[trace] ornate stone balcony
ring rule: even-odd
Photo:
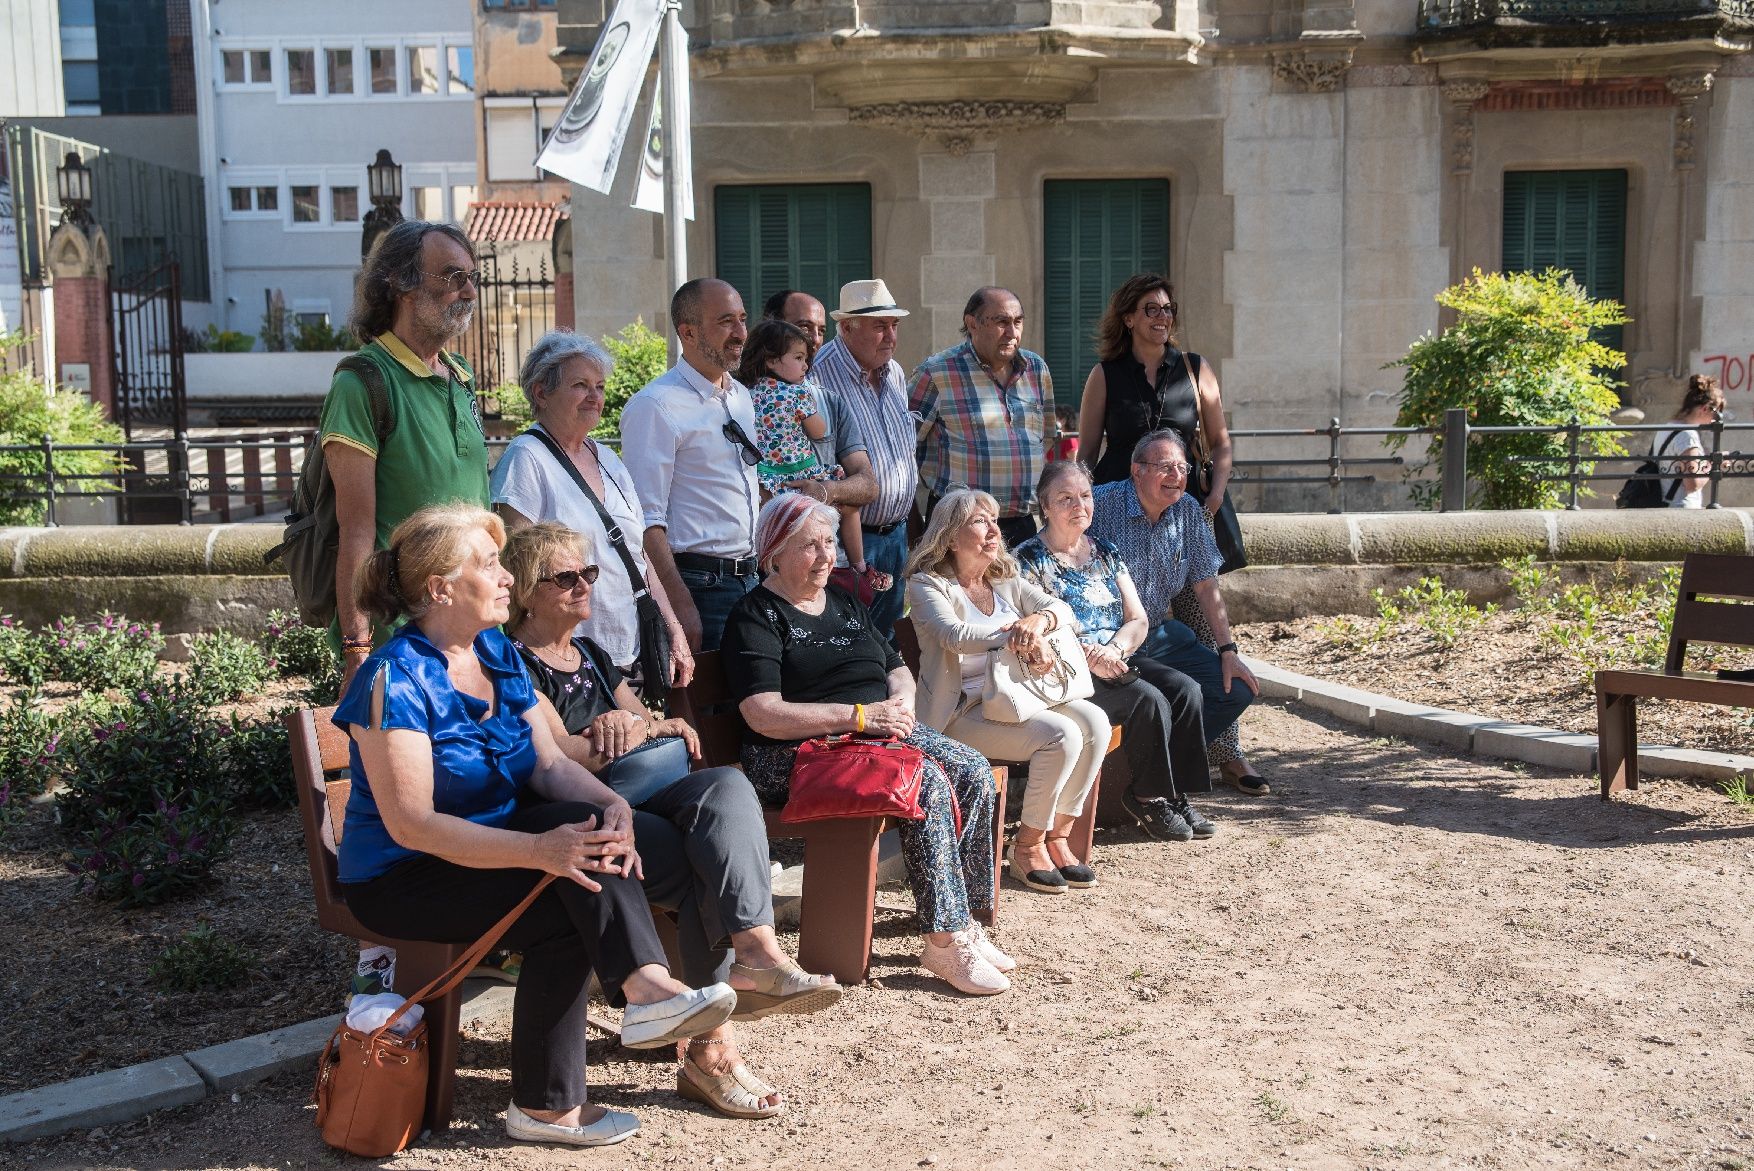
[[[1417,38],[1426,43],[1465,39],[1486,47],[1670,44],[1699,41],[1731,43],[1725,47],[1744,47],[1754,29],[1754,0],[1422,0]]]

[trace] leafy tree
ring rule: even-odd
[[[46,461],[40,446],[45,436],[58,445],[120,444],[123,437],[120,429],[106,420],[103,410],[74,390],[48,388],[27,368],[11,368],[8,362],[0,361],[0,525],[43,525],[47,515],[46,501],[34,498],[43,488]],[[55,451],[53,461],[57,476],[105,475],[121,471],[120,456],[110,452]],[[0,356],[19,349],[31,339],[21,333],[0,333]],[[100,480],[80,479],[72,483],[77,491],[114,491],[117,485]],[[30,446],[33,450],[19,451],[4,450],[13,446]]]
[[[628,399],[644,385],[665,371],[669,365],[666,338],[643,325],[643,319],[636,319],[614,336],[606,335],[600,340],[616,362],[605,386],[605,405],[602,422],[593,434],[599,438],[618,435],[621,412]]]
[[[1622,304],[1592,297],[1566,272],[1552,268],[1542,273],[1483,273],[1476,268],[1471,278],[1438,294],[1438,303],[1457,312],[1457,322],[1439,336],[1428,335],[1413,344],[1406,357],[1388,365],[1406,368],[1397,426],[1439,429],[1429,448],[1431,461],[1441,464],[1445,410],[1465,408],[1471,426],[1544,426],[1604,424],[1619,405],[1611,372],[1625,366],[1625,355],[1593,340],[1592,331],[1629,321]],[[1565,484],[1541,477],[1565,475],[1568,440],[1564,434],[1470,435],[1468,460],[1476,505],[1491,509],[1552,508],[1559,507]],[[1624,454],[1613,433],[1599,432],[1580,436],[1579,452],[1594,457]],[[1441,488],[1429,482],[1414,485],[1414,499],[1423,507],[1435,507]],[[1408,437],[1392,436],[1390,446],[1400,448]],[[1587,474],[1595,465],[1584,461],[1580,469]]]

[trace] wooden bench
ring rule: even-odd
[[[879,835],[896,823],[887,818],[847,818],[793,825],[782,823],[779,810],[767,810],[766,825],[769,840],[802,839],[805,850],[798,962],[806,971],[832,974],[843,984],[862,982],[868,977],[873,934]],[[717,652],[697,655],[695,675],[687,689],[671,693],[671,712],[693,725],[699,733],[703,758],[697,767],[739,766],[743,726]],[[1000,863],[997,854],[1003,830],[1001,817],[995,816],[995,897],[999,886]],[[1006,782],[1003,769],[994,769],[998,808],[1003,809]],[[996,913],[981,916],[986,925],[992,926]]]
[[[1073,825],[1067,844],[1079,861],[1088,864],[1093,850],[1094,830],[1100,818],[1106,825],[1132,820],[1120,809],[1118,816],[1106,816],[1111,812],[1101,801],[1102,779],[1100,775],[1087,798],[1084,811]],[[909,618],[898,619],[895,629],[897,649],[917,679],[919,671],[920,654],[917,633]],[[995,762],[994,766],[1026,776],[1028,762]],[[1117,750],[1122,740],[1122,729],[1117,726],[1112,729],[1106,754],[1111,754]],[[1001,823],[1005,818],[1004,801],[1000,800],[998,819]]]
[[[1754,707],[1754,682],[1718,679],[1715,674],[1685,670],[1686,649],[1690,641],[1741,647],[1754,646],[1754,555],[1689,554],[1684,560],[1663,671],[1603,670],[1595,673],[1598,723],[1598,757],[1601,799],[1608,801],[1617,790],[1638,788],[1637,701],[1642,697],[1677,700],[1734,707]]]
[[[328,931],[397,949],[395,989],[406,993],[417,990],[439,975],[467,950],[467,944],[442,944],[389,937],[369,930],[352,915],[341,896],[335,851],[340,839],[351,780],[337,774],[349,767],[348,736],[331,722],[334,707],[287,712],[282,718],[289,731],[295,780],[319,924]],[[429,1047],[429,1069],[424,1126],[435,1134],[445,1131],[452,1120],[455,1066],[459,1047],[461,989],[425,1005]]]

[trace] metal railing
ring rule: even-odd
[[[174,500],[179,523],[225,522],[275,516],[287,510],[305,457],[317,436],[308,431],[279,431],[244,439],[177,433],[170,437],[115,444],[60,444],[46,438],[36,444],[0,446],[0,457],[39,456],[40,471],[0,471],[0,501],[13,504],[42,502],[50,527],[61,523],[57,505],[74,499]],[[1328,512],[1345,512],[1348,485],[1438,483],[1442,511],[1466,510],[1471,439],[1483,435],[1538,435],[1564,438],[1564,454],[1513,456],[1512,460],[1554,468],[1529,478],[1564,485],[1565,509],[1577,509],[1586,484],[1626,480],[1649,458],[1648,449],[1623,455],[1597,455],[1587,447],[1585,436],[1649,434],[1677,429],[1674,422],[1526,427],[1476,427],[1460,409],[1448,411],[1442,428],[1343,427],[1336,418],[1320,428],[1263,429],[1233,428],[1229,434],[1244,453],[1252,440],[1310,444],[1310,454],[1235,458],[1230,484],[1238,488],[1260,485],[1301,485],[1328,492]],[[1725,449],[1725,435],[1754,431],[1754,422],[1698,425],[1707,473],[1707,507],[1717,507],[1722,481],[1754,477],[1754,454]],[[1388,449],[1382,441],[1398,436],[1410,442],[1422,437],[1442,437],[1442,459],[1430,463]],[[105,453],[111,471],[75,471],[65,457],[74,453]],[[491,467],[511,439],[491,437],[487,442]],[[1377,440],[1362,453],[1348,451],[1351,441]],[[618,436],[604,441],[618,450]]]

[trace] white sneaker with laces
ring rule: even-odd
[[[1001,950],[987,935],[979,922],[972,921],[966,931],[978,954],[1001,973],[1008,974],[1018,968],[1018,961]]]
[[[965,994],[980,996],[1001,994],[1011,987],[1007,977],[982,956],[966,932],[953,934],[950,943],[940,946],[927,940],[920,957],[921,965]]]

